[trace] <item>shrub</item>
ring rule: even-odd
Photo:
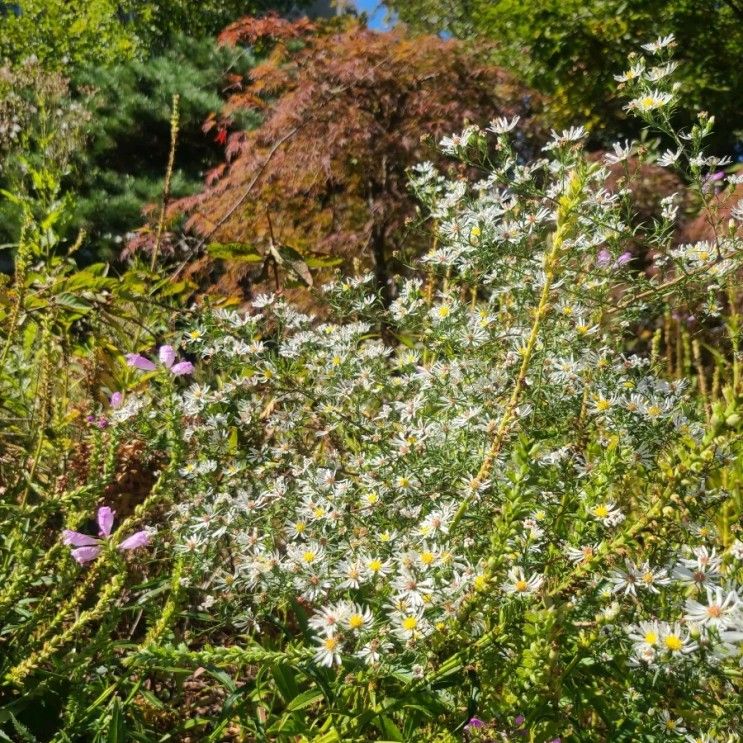
[[[174,214],[186,213],[186,225],[217,261],[225,257],[260,265],[273,249],[289,246],[295,262],[304,255],[323,263],[342,262],[350,270],[355,262],[375,271],[379,287],[388,298],[388,279],[419,252],[421,240],[409,230],[417,206],[407,187],[408,171],[451,126],[486,122],[495,111],[505,115],[533,113],[528,92],[500,69],[484,64],[459,44],[430,37],[415,39],[400,33],[375,33],[354,25],[313,30],[302,21],[292,24],[277,18],[247,18],[226,29],[221,38],[227,44],[241,43],[268,50],[266,59],[230,97],[219,117],[207,122],[212,131],[221,130],[225,138],[225,159],[208,174],[203,192],[172,205]],[[246,111],[259,111],[263,119],[260,126],[246,133],[233,119]],[[524,152],[535,138],[535,127],[525,123]],[[260,292],[259,269],[254,271],[253,292]],[[282,269],[290,273],[291,258]]]
[[[245,12],[288,11],[307,4],[301,1],[264,0],[210,0],[194,3],[189,0],[94,0],[71,3],[64,0],[16,0],[0,2],[0,59],[18,63],[32,56],[49,69],[73,73],[81,67],[107,65],[126,59],[148,56],[150,51],[162,52],[172,40],[187,29],[195,37],[208,37]]]
[[[298,312],[277,296],[256,297],[250,313],[206,307],[181,328],[157,351],[132,343],[110,399],[90,420],[87,467],[70,473],[61,489],[28,488],[34,472],[14,483],[3,524],[8,571],[0,596],[0,615],[8,642],[2,665],[5,682],[23,693],[3,708],[16,729],[39,727],[39,707],[55,710],[57,737],[200,735],[202,739],[423,740],[673,740],[735,740],[741,723],[741,511],[740,322],[734,305],[722,306],[742,264],[739,209],[730,224],[717,222],[703,178],[722,164],[703,150],[713,122],[706,115],[658,161],[681,168],[709,209],[715,241],[672,247],[673,197],[643,235],[664,257],[653,277],[634,271],[625,250],[642,236],[627,224],[628,194],[608,192],[609,169],[585,156],[582,127],[554,133],[536,160],[524,162],[513,147],[516,120],[504,118],[441,140],[444,151],[482,169],[482,178],[446,178],[428,163],[417,166],[412,186],[438,227],[418,276],[401,279],[390,306],[382,302],[371,275],[341,278],[323,290],[334,315],[322,321]],[[645,357],[626,353],[633,326],[649,310],[697,295],[708,297],[709,315],[724,315],[731,345],[720,349],[719,390],[697,395],[687,379],[665,379],[661,353],[674,339],[661,335]],[[155,482],[113,530],[105,496],[130,441],[159,461]],[[642,75],[632,83],[630,109],[667,133],[678,94],[668,75]],[[654,59],[663,66],[673,39],[647,45]],[[609,165],[632,156],[633,144],[612,149]]]
[[[124,60],[108,66],[82,69],[75,78],[75,88],[87,92],[87,107],[91,115],[87,147],[79,154],[74,182],[78,197],[76,222],[85,228],[94,242],[97,259],[103,258],[107,249],[110,257],[116,257],[126,234],[142,224],[144,207],[159,200],[170,146],[170,122],[173,95],[179,95],[179,128],[177,146],[177,162],[172,191],[173,197],[183,197],[198,191],[205,170],[211,167],[221,154],[221,147],[202,131],[202,121],[222,106],[222,93],[241,74],[245,74],[254,61],[245,51],[219,47],[210,39],[194,39],[177,34],[165,50],[146,59]],[[257,116],[248,117],[242,122],[246,127],[257,124]]]
[[[486,39],[498,44],[497,63],[516,73],[525,82],[543,94],[553,125],[568,126],[582,120],[590,125],[593,136],[603,141],[637,132],[632,119],[626,118],[621,97],[616,95],[614,76],[623,71],[627,55],[638,52],[649,27],[675,35],[679,42],[677,57],[683,61],[684,97],[679,102],[684,125],[689,125],[696,111],[704,107],[716,112],[717,124],[713,147],[728,152],[741,138],[741,103],[736,91],[743,85],[739,60],[743,46],[743,6],[736,0],[705,4],[691,0],[536,0],[526,3],[515,0],[390,0],[386,4],[395,10],[403,21],[425,32],[446,30],[460,38]]]

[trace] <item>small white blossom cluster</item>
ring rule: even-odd
[[[490,137],[497,141],[485,178],[448,180],[428,164],[416,168],[412,185],[436,223],[436,236],[417,273],[398,280],[389,308],[381,304],[372,275],[342,279],[323,288],[324,299],[336,312],[319,318],[296,311],[279,296],[259,296],[246,311],[204,310],[181,344],[195,361],[195,382],[173,393],[182,417],[185,455],[170,523],[202,610],[260,640],[278,628],[311,647],[315,663],[329,668],[362,666],[379,678],[400,673],[423,679],[437,668],[434,649],[454,638],[461,648],[495,647],[497,699],[527,700],[553,690],[550,674],[569,668],[580,685],[589,668],[607,666],[612,682],[637,684],[622,698],[648,726],[677,724],[678,715],[648,713],[675,693],[714,686],[718,694],[732,694],[720,674],[741,664],[743,545],[713,527],[723,492],[709,480],[729,455],[726,442],[711,437],[693,390],[681,379],[666,379],[644,348],[628,353],[627,330],[646,307],[643,297],[666,290],[713,292],[738,264],[739,240],[667,249],[672,273],[650,278],[630,266],[638,231],[627,223],[627,196],[610,190],[607,166],[588,159],[582,149],[586,133],[580,126],[553,135],[536,162],[524,163],[509,143],[516,121],[495,120],[487,131],[471,128],[441,144],[456,155],[490,154]],[[650,86],[629,107],[654,116],[671,105],[674,93],[662,87],[674,68],[669,61],[652,68],[640,59],[622,79],[628,84]],[[689,150],[663,154],[664,163],[693,162],[707,127],[700,125]],[[115,423],[134,430],[142,418],[139,400],[122,406]],[[608,166],[632,156],[632,144],[616,145]],[[674,198],[662,205],[667,222],[676,218]],[[672,45],[668,37],[648,48],[655,55]]]

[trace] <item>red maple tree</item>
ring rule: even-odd
[[[457,41],[434,37],[410,37],[402,30],[378,34],[354,23],[318,28],[305,21],[294,23],[275,18],[245,18],[227,28],[220,38],[223,43],[260,46],[268,56],[247,78],[234,86],[222,112],[208,120],[205,129],[229,128],[224,162],[208,174],[203,192],[173,204],[169,214],[186,214],[185,229],[201,237],[200,245],[248,244],[263,253],[275,241],[305,255],[333,256],[374,270],[381,291],[387,298],[391,257],[404,247],[407,252],[420,250],[423,237],[406,230],[417,206],[408,188],[408,167],[424,159],[440,159],[435,144],[443,135],[459,130],[468,123],[485,124],[496,116],[520,114],[527,122],[534,106],[533,96],[505,72],[487,63],[487,50],[474,51]],[[234,131],[231,125],[238,112],[259,109],[264,122],[253,131]]]

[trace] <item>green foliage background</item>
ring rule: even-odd
[[[77,89],[94,91],[87,104],[92,116],[88,134],[89,146],[79,154],[75,187],[79,197],[75,220],[98,242],[99,249],[112,255],[115,248],[114,237],[122,235],[142,224],[142,205],[157,202],[162,188],[162,179],[168,154],[170,119],[173,94],[179,95],[179,128],[177,165],[172,184],[172,196],[179,197],[192,193],[202,187],[204,170],[221,157],[221,147],[202,131],[202,124],[209,114],[220,109],[226,71],[244,73],[254,61],[248,52],[218,46],[212,39],[175,35],[163,51],[146,59],[133,58],[108,67],[85,67],[76,77]],[[258,117],[245,116],[239,124],[250,127]]]
[[[554,126],[588,122],[599,139],[607,140],[618,134],[633,134],[635,125],[628,123],[617,96],[614,76],[625,70],[627,58],[653,35],[674,33],[678,43],[678,57],[683,64],[684,98],[681,105],[688,118],[692,111],[705,108],[715,113],[718,147],[729,148],[737,139],[743,126],[743,64],[743,4],[738,0],[528,0],[390,0],[388,4],[404,22],[421,31],[449,33],[462,38],[485,39],[495,43],[497,61],[520,74],[526,82],[548,96],[548,117]]]
[[[283,12],[304,4],[290,0],[204,0],[196,3],[191,0],[87,0],[76,2],[65,0],[17,0],[0,3],[3,22],[0,26],[0,58],[17,62],[33,54],[51,69],[70,69],[79,66],[114,64],[137,55],[145,57],[169,43],[173,36],[186,30],[193,39],[213,35],[238,16],[272,10]]]

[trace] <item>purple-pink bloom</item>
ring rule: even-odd
[[[181,361],[176,364],[176,353],[173,347],[169,345],[162,345],[158,351],[158,358],[161,364],[175,376],[190,375],[194,370],[194,365],[188,361]],[[126,355],[128,365],[146,371],[154,371],[157,367],[155,363],[140,354],[131,353]]]
[[[118,391],[112,394],[109,401],[110,405],[113,409],[117,409],[122,406],[124,397],[122,392]]]
[[[140,354],[134,353],[130,353],[126,355],[127,365],[146,371],[152,371],[156,369],[156,365],[150,360]]]
[[[91,561],[97,558],[102,550],[101,546],[97,545],[93,546],[82,547],[72,550],[71,554],[76,561],[81,565]]]
[[[597,254],[596,263],[599,267],[605,267],[609,265],[611,260],[611,253],[607,249],[603,249]]]
[[[71,530],[63,530],[63,544],[77,547],[88,546],[94,546],[99,544],[99,540],[93,537]]]
[[[167,369],[170,369],[175,361],[176,355],[175,351],[172,346],[168,345],[164,345],[160,347],[158,354],[160,361]]]
[[[472,717],[465,726],[465,728],[473,728],[477,729],[485,727],[485,723],[480,719],[476,717]]]
[[[617,258],[616,265],[620,266],[624,265],[629,262],[633,259],[633,254],[628,251],[623,253]]]
[[[192,374],[194,370],[194,366],[191,362],[187,361],[182,361],[175,364],[170,368],[171,373],[176,376],[187,375]]]
[[[518,727],[524,724],[526,718],[522,715],[517,715],[514,720],[513,724],[517,727]]]
[[[99,556],[103,548],[104,540],[110,538],[116,513],[109,506],[103,506],[98,509],[97,518],[100,539],[76,531],[68,530],[63,530],[62,535],[63,544],[75,547],[71,553],[74,559],[81,564],[92,561]],[[150,540],[149,534],[145,529],[134,533],[122,541],[117,548],[121,550],[132,550],[147,545]]]
[[[150,538],[149,533],[144,529],[133,534],[127,538],[118,545],[118,549],[123,550],[131,550],[148,545],[149,544]]]
[[[115,513],[109,506],[104,506],[99,508],[97,516],[97,520],[100,531],[99,533],[101,537],[106,537],[110,536],[114,521]]]

